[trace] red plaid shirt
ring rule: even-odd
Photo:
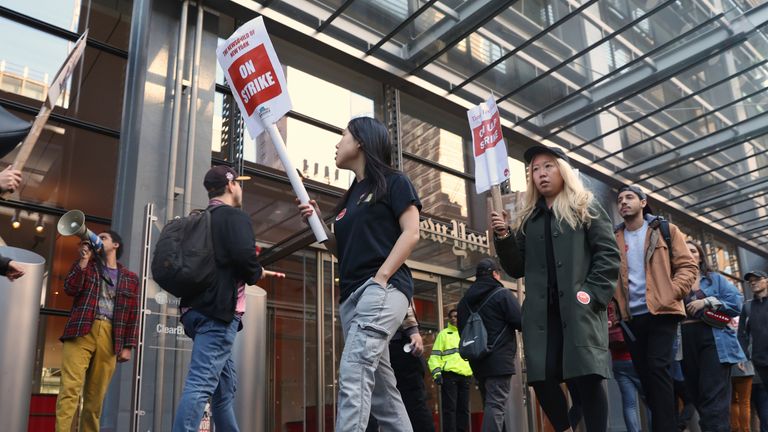
[[[73,306],[63,334],[60,339],[62,341],[86,335],[90,332],[92,324],[98,311],[99,292],[101,287],[101,280],[95,263],[92,259],[85,269],[81,269],[76,260],[64,283],[64,289],[67,294],[74,297]],[[118,263],[119,274],[113,313],[112,327],[115,355],[125,348],[136,347],[138,334],[139,292],[138,276]]]

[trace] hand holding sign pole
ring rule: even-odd
[[[495,211],[503,211],[499,184],[509,178],[509,170],[506,146],[502,133],[499,114],[492,94],[487,101],[468,110],[467,114],[472,132],[475,161],[476,192],[479,194],[491,189],[492,203]]]
[[[255,138],[266,129],[288,176],[294,191],[301,203],[309,203],[309,196],[288,155],[282,138],[275,123],[291,109],[291,104],[283,71],[265,28],[262,17],[257,17],[241,27],[228,39],[220,44],[217,49],[217,56],[239,108],[251,137]],[[323,223],[315,213],[307,220],[318,242],[323,242],[328,239]]]

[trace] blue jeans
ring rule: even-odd
[[[198,431],[206,404],[211,397],[212,417],[217,430],[232,432],[239,432],[234,412],[234,399],[237,383],[236,373],[231,355],[240,320],[238,316],[230,323],[210,318],[192,309],[185,313],[181,320],[187,335],[194,340],[191,360],[182,395],[174,420],[172,432],[194,432]]]
[[[628,432],[641,432],[641,424],[639,416],[639,412],[638,395],[642,395],[642,389],[639,377],[631,360],[613,360],[613,367],[614,377],[619,387],[622,399],[623,415],[625,424]]]
[[[389,357],[389,341],[402,323],[407,311],[408,300],[404,294],[390,284],[385,288],[369,279],[339,306],[340,316],[345,342],[339,368],[339,389],[335,432],[365,432],[370,414],[375,417],[382,432],[412,432],[413,430],[400,394],[396,386],[396,381]]]

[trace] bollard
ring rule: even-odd
[[[25,275],[13,282],[4,277],[0,277],[0,315],[4,323],[0,327],[0,388],[4,393],[3,401],[0,405],[0,418],[3,424],[2,430],[10,432],[27,432],[31,394],[41,296],[45,266],[45,259],[36,253],[18,248],[3,246],[0,250],[0,255],[10,258],[24,267]]]
[[[237,392],[235,398],[235,413],[239,428],[243,431],[260,432],[266,431],[267,360],[267,302],[266,291],[256,286],[246,286],[246,312],[243,318],[243,329],[237,336],[233,350],[233,358],[238,379]]]

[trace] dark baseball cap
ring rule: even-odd
[[[476,271],[476,277],[486,276],[491,275],[493,271],[501,271],[500,267],[496,261],[496,260],[489,258],[484,258],[477,264]]]
[[[744,281],[749,281],[750,278],[756,278],[760,279],[764,278],[768,278],[768,273],[767,273],[763,271],[756,270],[755,270],[748,272],[744,277]]]
[[[248,176],[239,176],[231,167],[224,165],[219,165],[211,168],[205,175],[203,184],[207,191],[215,190],[226,185],[231,181],[236,181],[249,180],[252,178]]]
[[[648,199],[647,195],[639,186],[635,185],[626,185],[619,188],[618,192],[619,196],[621,193],[629,191],[637,195],[640,200],[647,200]],[[646,205],[643,210],[643,214],[653,213],[650,205],[646,201]]]
[[[527,164],[530,164],[534,158],[536,156],[540,154],[549,154],[570,163],[570,161],[562,149],[555,147],[546,146],[538,144],[528,148],[524,154],[524,158]]]

